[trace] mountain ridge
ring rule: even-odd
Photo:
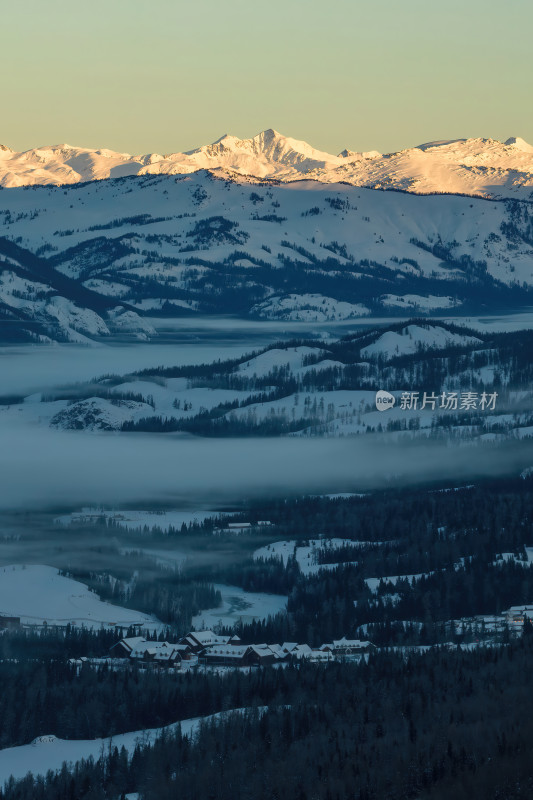
[[[229,180],[204,169],[185,176],[151,175],[88,182],[67,187],[46,186],[0,192],[0,341],[37,335],[69,341],[117,334],[144,338],[151,335],[151,322],[142,318],[222,314],[302,322],[335,321],[373,316],[486,313],[533,305],[533,204],[514,200],[490,200],[452,195],[422,196],[407,192],[373,190],[337,183]]]
[[[184,152],[166,154],[152,153],[133,155],[104,148],[97,149],[77,147],[66,144],[48,145],[18,152],[0,144],[0,187],[7,188],[35,185],[63,185],[137,175],[185,175],[206,169],[230,178],[289,181],[307,179],[325,183],[346,183],[363,188],[396,189],[417,194],[449,193],[493,198],[533,199],[533,146],[519,137],[511,137],[504,142],[489,138],[445,139],[428,142],[395,152],[382,154],[377,151],[361,152],[345,149],[337,155],[318,150],[306,142],[288,137],[270,127],[248,140],[225,134],[213,143]]]

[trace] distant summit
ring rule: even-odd
[[[286,180],[294,177],[293,173],[306,174],[316,169],[335,168],[339,163],[339,158],[328,153],[318,151],[305,142],[286,137],[273,129],[267,129],[251,139],[240,139],[226,134],[214,143],[189,152],[184,155],[199,168],[225,168],[243,174],[247,174],[259,177],[279,177]]]
[[[45,146],[17,153],[0,144],[0,185],[6,188],[43,184],[59,185],[136,175],[157,174],[178,175],[207,170],[234,180],[275,180],[285,182],[307,179],[324,183],[346,183],[374,189],[394,189],[420,194],[439,193],[462,194],[496,198],[513,197],[530,200],[533,196],[533,146],[517,136],[503,142],[489,138],[445,139],[423,143],[415,147],[384,155],[376,151],[360,152],[346,148],[338,156],[318,150],[306,142],[285,136],[271,127],[253,137],[244,140],[226,133],[214,142],[183,153],[131,155],[106,149],[91,149],[62,144]]]
[[[523,139],[519,137],[511,137],[505,141],[505,145],[509,146],[513,146],[522,151],[528,153],[533,153],[533,146],[529,144]]]
[[[347,149],[345,149],[339,154],[338,158],[359,160],[364,159],[372,159],[377,158],[383,155],[378,151],[358,152]]]

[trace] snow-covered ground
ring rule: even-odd
[[[276,346],[228,368],[228,381],[235,380],[231,371],[236,368],[237,384],[242,375],[246,388],[228,388],[220,377],[221,388],[201,384],[203,380],[136,373],[88,382],[87,386],[60,388],[54,400],[43,391],[33,393],[12,403],[0,405],[0,422],[10,427],[21,423],[49,425],[57,429],[93,431],[120,431],[125,423],[137,423],[144,417],[178,418],[177,427],[187,428],[187,420],[196,417],[198,422],[212,410],[219,418],[223,413],[229,425],[241,423],[249,433],[266,422],[292,428],[291,436],[349,436],[387,429],[403,436],[408,425],[411,437],[432,428],[436,414],[441,414],[440,390],[457,391],[459,387],[481,385],[489,392],[496,388],[496,377],[503,386],[509,381],[493,363],[476,368],[475,361],[478,351],[485,359],[487,343],[476,336],[449,329],[438,322],[393,325],[390,329],[376,328],[367,333],[359,330],[357,365],[370,384],[379,378],[377,359],[389,360],[402,355],[430,358],[424,351],[456,347],[469,349],[462,372],[444,381],[441,387],[427,386],[428,398],[437,389],[436,401],[423,407],[423,392],[419,392],[412,409],[399,402],[412,381],[408,366],[397,365],[385,380],[397,403],[385,415],[376,409],[376,391],[353,389],[314,390],[307,387],[321,381],[320,372],[328,371],[324,385],[349,384],[351,367],[334,358],[335,344],[321,340],[298,346]],[[460,434],[491,441],[502,437],[523,438],[531,435],[531,419],[527,412],[533,397],[527,386],[520,391],[506,392],[505,406],[492,415],[484,412],[482,422],[470,428],[463,423]],[[270,392],[281,375],[299,382],[298,390],[272,400],[253,402]],[[458,409],[463,409],[461,394]],[[499,425],[497,434],[490,428]]]
[[[65,430],[77,430],[81,429],[89,431],[102,430],[117,430],[127,421],[137,421],[154,413],[152,407],[146,403],[119,399],[108,399],[93,397],[69,405],[56,413],[50,420],[50,425]]]
[[[297,370],[303,366],[303,361],[306,356],[316,356],[317,352],[316,348],[305,346],[302,346],[289,349],[281,349],[277,348],[271,349],[239,365],[239,372],[244,375],[261,377],[268,374],[273,370],[288,367],[290,371]]]
[[[265,403],[256,403],[227,412],[242,420],[260,424],[274,415],[297,429],[291,437],[261,439],[261,459],[255,442],[250,439],[201,439],[177,433],[168,435],[95,433],[49,429],[50,420],[69,407],[66,399],[49,401],[48,395],[67,377],[97,386],[91,379],[105,371],[115,373],[109,391],[152,395],[156,414],[188,417],[232,396],[238,401],[249,391],[188,387],[185,378],[150,379],[146,374],[136,380],[132,370],[160,363],[166,365],[210,361],[210,347],[215,358],[231,355],[244,357],[259,340],[252,337],[225,349],[222,344],[233,323],[210,321],[210,340],[176,346],[144,345],[86,348],[57,346],[0,348],[0,360],[4,393],[23,393],[24,401],[0,406],[0,432],[4,447],[0,453],[0,470],[5,477],[0,508],[54,505],[75,510],[90,504],[106,504],[109,509],[129,505],[138,510],[149,509],[154,502],[192,505],[199,510],[205,502],[205,485],[211,486],[209,501],[222,505],[242,499],[243,491],[262,491],[266,485],[286,491],[288,486],[302,492],[342,492],[350,488],[367,489],[373,481],[389,481],[394,474],[426,474],[428,466],[442,474],[455,475],[461,461],[461,482],[494,467],[494,461],[451,448],[443,442],[430,455],[421,440],[416,458],[402,461],[398,439],[427,436],[438,409],[402,410],[399,395],[409,388],[409,378],[399,373],[395,407],[383,414],[375,409],[375,391],[302,391]],[[252,373],[264,377],[270,369],[291,365],[297,377],[310,370],[339,366],[332,352],[326,352],[331,343],[320,339],[316,344],[275,349],[255,358],[247,356],[241,375],[253,385]],[[514,411],[530,407],[531,399],[525,392],[511,394],[503,407],[482,417],[487,429],[471,429],[466,425],[450,434],[474,439],[481,433],[491,433],[491,426],[501,423],[505,433],[523,427],[525,434],[532,421]],[[493,380],[492,366],[471,373],[472,380]],[[499,317],[493,330],[514,328],[514,318]],[[315,435],[341,437],[367,432],[335,445]],[[355,326],[367,346],[384,332],[366,333]],[[180,322],[180,333],[194,335],[194,327]],[[375,447],[377,439],[384,445],[378,466]],[[152,521],[141,517],[126,524],[135,527]],[[310,355],[323,360],[304,367],[304,359]],[[531,314],[519,316],[521,324],[532,324]],[[524,437],[520,445],[527,451],[532,439]],[[275,337],[281,329],[264,323]],[[428,334],[425,324],[417,324],[413,326]]]
[[[318,294],[304,294],[298,295],[290,294],[282,297],[278,296],[271,297],[251,308],[251,313],[263,318],[296,321],[318,322],[344,320],[370,315],[369,309],[362,304],[357,304],[340,301],[333,298]]]
[[[405,309],[406,313],[412,313],[413,309],[421,311],[435,311],[445,309],[453,308],[461,304],[451,296],[446,297],[431,295],[425,296],[414,294],[397,295],[391,294],[381,295],[380,300],[383,306],[388,307]]]
[[[19,564],[0,567],[0,614],[11,616],[20,617],[22,623],[32,625],[65,625],[70,624],[92,628],[98,628],[102,626],[120,626],[141,625],[145,628],[156,630],[164,627],[155,617],[104,602],[83,583],[60,575],[56,568],[43,565],[29,565]]]
[[[151,529],[158,528],[165,532],[172,528],[180,530],[183,525],[200,524],[206,519],[216,516],[220,513],[212,510],[172,510],[166,511],[160,510],[156,511],[142,510],[112,510],[90,507],[86,507],[78,511],[58,517],[56,521],[60,524],[65,525],[84,523],[91,523],[98,524],[104,520],[108,520],[124,528],[131,530],[142,531],[146,528]]]
[[[32,193],[14,187],[3,194],[0,222],[10,243],[20,243],[6,248],[8,260],[0,274],[0,301],[11,310],[12,323],[22,317],[39,325],[37,334],[17,322],[19,335],[85,342],[96,336],[151,337],[158,326],[134,312],[168,312],[227,312],[216,282],[209,277],[212,268],[226,272],[229,288],[244,292],[242,312],[280,320],[320,324],[321,319],[338,321],[364,316],[374,305],[395,313],[432,314],[478,298],[467,285],[473,269],[479,272],[479,298],[493,277],[507,285],[533,284],[527,210],[517,229],[509,204],[452,195],[431,196],[360,188],[345,184],[347,160],[343,157],[334,183],[306,180],[263,187],[245,177],[220,180],[203,171],[172,179],[166,174],[113,181],[95,180],[73,190],[41,185]],[[427,177],[434,159],[448,152],[444,146],[407,151],[403,154]],[[491,190],[528,195],[532,189],[514,175],[507,187],[503,169],[501,186],[491,178]],[[517,146],[500,146],[502,159],[533,157]],[[483,182],[480,173],[464,165],[458,171],[450,164],[450,174]],[[27,249],[44,259],[39,269],[29,269],[23,252]],[[477,140],[477,146],[496,154],[496,144]],[[19,162],[36,174],[30,156]],[[417,176],[412,187],[416,193],[425,189]],[[51,263],[58,272],[43,277]],[[356,169],[374,162],[358,160]],[[502,296],[502,305],[518,302]],[[471,149],[473,141],[455,147]],[[312,273],[312,281],[306,281],[306,269]]]
[[[240,620],[246,624],[256,620],[263,620],[286,610],[287,596],[263,593],[246,592],[239,587],[220,584],[215,584],[215,589],[221,592],[222,600],[222,605],[218,608],[202,610],[192,621],[193,626],[196,630],[213,629],[218,625],[231,626]]]
[[[371,543],[353,541],[348,539],[336,538],[322,538],[318,539],[310,539],[308,545],[300,545],[294,540],[273,542],[254,551],[253,559],[269,559],[273,557],[279,558],[285,566],[289,558],[294,557],[304,575],[310,575],[322,570],[334,570],[338,568],[340,563],[346,565],[356,565],[358,561],[341,562],[324,564],[319,563],[320,550],[334,550],[346,546],[356,548],[363,547]]]
[[[302,392],[285,396],[278,399],[261,403],[255,403],[227,412],[226,417],[230,419],[252,420],[258,422],[277,416],[292,421],[304,420],[310,418],[318,420],[318,424],[324,424],[338,418],[345,422],[351,422],[355,421],[360,424],[362,433],[366,430],[365,420],[362,415],[368,411],[368,407],[375,408],[375,391],[357,390],[337,390],[320,392]],[[308,369],[315,369],[315,364]]]
[[[430,349],[443,349],[451,346],[458,347],[481,344],[481,340],[471,336],[452,333],[443,328],[433,325],[426,328],[419,325],[409,325],[397,332],[388,331],[377,338],[375,342],[361,350],[361,355],[365,358],[381,355],[387,359],[397,356],[414,354],[420,351]]]
[[[91,757],[95,760],[110,753],[113,748],[125,748],[130,757],[138,745],[147,745],[153,743],[163,731],[171,733],[181,726],[181,733],[192,738],[203,721],[222,719],[233,713],[242,713],[243,709],[237,709],[230,711],[181,721],[164,727],[130,732],[112,737],[89,740],[62,740],[52,735],[39,737],[30,744],[0,750],[0,787],[11,777],[21,779],[31,772],[34,776],[45,775],[50,770],[54,772],[60,770],[64,762],[72,764],[80,760]]]

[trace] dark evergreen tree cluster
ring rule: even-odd
[[[361,800],[444,800],[453,797],[462,800],[523,800],[532,796],[533,680],[530,666],[533,655],[533,635],[503,648],[483,648],[472,652],[440,650],[408,658],[392,653],[380,654],[358,665],[331,664],[320,667],[303,665],[282,670],[264,670],[238,681],[253,683],[256,694],[247,711],[203,723],[193,741],[178,731],[167,733],[149,747],[138,746],[131,757],[116,748],[100,757],[43,777],[8,782],[0,796],[7,800],[119,800],[128,792],[139,792],[141,800],[165,800],[178,797],[190,800],[207,797],[219,800],[277,800],[291,796],[300,800],[346,798]],[[249,692],[232,693],[229,687],[225,700],[239,708],[249,703]]]

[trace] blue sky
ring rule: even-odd
[[[267,3],[250,0],[197,0],[196,4],[179,0],[68,0],[27,0],[2,9],[3,42],[0,57],[2,71],[0,143],[19,149],[60,142],[139,153],[187,150],[230,133],[245,138],[269,127],[334,153],[344,149],[392,151],[438,138],[482,136],[504,139],[512,135],[533,141],[533,106],[531,101],[533,2],[517,0],[505,5],[493,0],[449,0],[445,3],[425,0],[384,0],[364,3],[357,0],[271,0]]]

